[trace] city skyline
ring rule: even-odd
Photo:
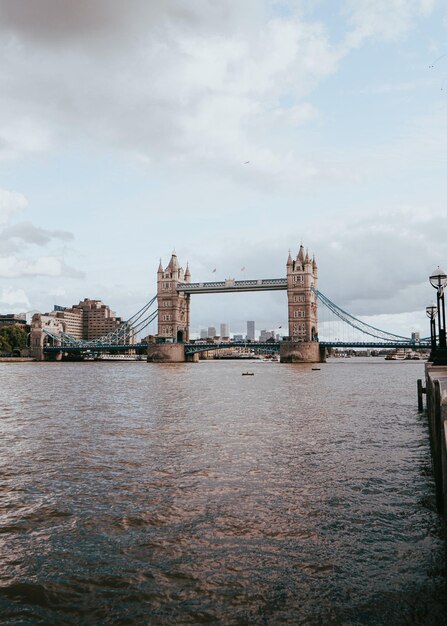
[[[373,324],[405,335],[415,330],[428,335],[425,307],[433,298],[427,278],[437,264],[445,268],[447,251],[443,201],[446,190],[443,137],[447,128],[445,75],[447,58],[436,60],[445,53],[446,7],[438,0],[387,1],[345,0],[336,8],[328,2],[251,2],[185,6],[177,0],[164,5],[134,0],[128,5],[97,0],[94,9],[84,4],[40,0],[39,20],[24,4],[0,1],[0,42],[6,55],[1,74],[0,175],[0,312],[46,311],[87,298],[102,300],[126,319],[155,293],[158,258],[168,259],[174,247],[184,263],[189,260],[193,280],[284,277],[286,252],[305,241],[319,261],[321,290],[343,307]],[[257,319],[260,329],[286,325],[284,300],[281,294],[194,297],[191,324],[198,329],[220,314],[236,329],[248,319]]]

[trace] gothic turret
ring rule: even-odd
[[[190,281],[191,275],[190,277],[189,263],[187,262],[186,270],[184,275],[184,279],[186,283],[189,283]]]
[[[304,254],[304,248],[302,244],[301,243],[300,248],[297,257],[297,264],[302,265],[304,264],[305,257]]]
[[[169,269],[171,271],[177,271],[179,267],[177,256],[175,252],[176,251],[174,251],[171,256],[171,258],[167,269]]]

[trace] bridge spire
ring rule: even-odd
[[[287,264],[285,265],[290,266],[294,265],[293,264],[292,258],[291,256],[291,252],[289,248],[288,260],[287,258]]]
[[[160,258],[159,266],[158,269],[157,273],[160,274],[158,273],[163,273],[162,259]]]
[[[297,257],[297,262],[301,264],[301,265],[304,264],[304,258],[305,260],[304,253],[304,248],[302,244],[301,243],[300,248]]]
[[[171,270],[176,270],[179,268],[177,256],[174,250],[171,256],[171,258],[168,267]]]

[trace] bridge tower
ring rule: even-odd
[[[288,326],[289,324],[289,335],[292,341],[301,342],[305,342],[318,341],[317,295],[311,289],[317,289],[318,276],[315,258],[310,259],[308,252],[304,253],[304,248],[301,244],[296,260],[292,260],[290,251],[287,262]]]
[[[173,252],[168,266],[163,270],[161,259],[157,274],[158,321],[158,337],[174,343],[181,343],[189,341],[190,313],[190,295],[177,291],[177,287],[179,283],[190,283],[190,273],[188,265],[185,272],[180,266],[175,252]]]
[[[317,290],[318,276],[317,264],[315,258],[311,259],[301,244],[297,257],[293,260],[290,253],[286,264],[287,274],[288,314],[289,338],[281,343],[280,350],[280,362],[319,362],[324,360],[324,355],[320,350],[318,339],[318,323],[317,296],[313,289]]]

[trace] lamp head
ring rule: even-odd
[[[430,283],[433,287],[439,291],[442,291],[447,285],[447,276],[445,272],[439,267],[433,271],[429,278]]]
[[[426,307],[426,313],[427,317],[433,320],[435,317],[437,312],[437,308],[435,305],[431,305]]]

